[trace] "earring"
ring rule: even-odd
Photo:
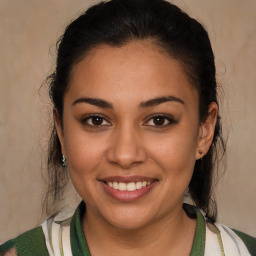
[[[204,166],[203,155],[203,151],[201,150],[199,150],[200,158],[200,163],[199,161],[200,165],[200,171],[203,172],[204,170]]]
[[[202,157],[203,151],[201,150],[199,150],[199,153],[201,157],[201,162],[203,159],[203,155]]]
[[[189,187],[185,190],[184,195],[184,197],[188,197],[189,195]]]
[[[64,155],[62,153],[62,159],[61,164],[64,169],[66,166],[66,159]]]

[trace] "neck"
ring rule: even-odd
[[[125,255],[189,255],[192,248],[196,225],[196,220],[190,219],[186,214],[181,205],[179,208],[167,215],[162,217],[147,225],[136,229],[123,229],[117,228],[108,223],[101,217],[87,209],[83,219],[83,228],[90,251],[92,256],[103,255]]]

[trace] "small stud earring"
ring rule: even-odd
[[[188,197],[189,195],[189,188],[187,188],[184,193],[184,197]]]
[[[201,157],[201,162],[203,157],[203,155],[202,157],[203,151],[201,150],[199,150],[199,153]]]
[[[61,164],[64,169],[66,166],[66,159],[64,155],[62,153],[62,159]]]

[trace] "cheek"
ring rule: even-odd
[[[188,173],[192,173],[194,168],[195,160],[195,154],[197,146],[197,133],[192,131],[189,129],[184,129],[180,128],[174,132],[164,136],[160,136],[153,141],[151,137],[151,144],[149,147],[149,151],[151,156],[161,167],[166,173],[166,175],[179,175],[183,173],[183,172]]]
[[[65,145],[67,156],[68,168],[72,182],[78,193],[86,202],[88,205],[93,204],[92,198],[95,198],[96,196],[97,179],[102,162],[104,155],[104,140],[100,140],[93,137],[95,136],[89,136],[83,131],[78,131],[72,130],[72,133],[68,133],[65,137]]]
[[[68,164],[71,175],[87,176],[94,172],[97,168],[103,158],[106,143],[104,138],[99,139],[99,135],[91,135],[87,133],[80,127],[71,126],[71,127],[67,126],[66,129],[64,138],[65,144],[65,152],[66,150]]]

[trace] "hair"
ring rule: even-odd
[[[53,108],[57,111],[61,124],[63,116],[63,97],[68,87],[72,68],[84,58],[89,51],[100,45],[107,45],[119,47],[136,40],[149,40],[166,51],[172,57],[180,61],[186,73],[199,95],[199,118],[201,123],[207,119],[210,102],[218,103],[216,87],[216,74],[214,56],[207,32],[199,22],[189,16],[176,6],[164,0],[113,0],[105,2],[101,2],[91,7],[69,25],[57,43],[57,57],[56,68],[53,74],[48,77],[49,85],[49,94],[53,104]],[[221,133],[221,124],[220,117],[218,114],[213,140],[209,150],[203,159],[196,161],[192,178],[189,187],[189,195],[196,206],[203,210],[210,221],[215,222],[217,214],[217,207],[213,196],[214,170],[220,158],[219,156],[224,154],[225,148]],[[58,202],[63,196],[68,179],[68,175],[61,167],[61,149],[55,126],[53,128],[49,143],[48,162],[48,191],[45,196],[45,208],[49,209],[50,204]]]

